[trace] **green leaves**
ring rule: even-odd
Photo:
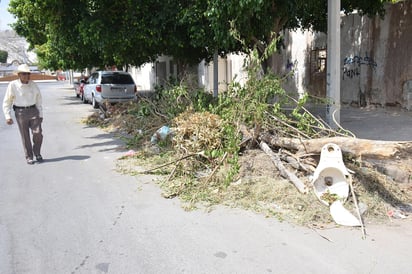
[[[8,53],[7,51],[1,50],[0,51],[0,63],[7,63]]]
[[[242,52],[247,53],[256,48],[260,57],[267,59],[276,47],[272,42],[278,38],[284,28],[309,28],[320,31],[326,31],[327,0],[189,0],[185,1],[177,0],[73,0],[69,1],[57,0],[10,0],[9,11],[18,18],[13,27],[18,34],[26,38],[32,48],[40,50],[40,57],[44,65],[51,69],[68,68],[72,69],[96,66],[115,65],[121,66],[127,64],[138,66],[154,60],[161,54],[173,56],[177,63],[195,64],[204,59],[210,61],[216,51],[222,56],[232,52]],[[359,10],[361,14],[374,15],[383,15],[383,3],[389,1],[375,0],[342,0],[342,10],[348,12]]]

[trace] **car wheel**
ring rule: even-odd
[[[94,95],[92,98],[92,107],[96,109],[99,108],[99,105],[96,101]]]

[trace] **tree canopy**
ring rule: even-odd
[[[42,66],[48,68],[81,68],[95,66],[131,64],[138,66],[154,60],[160,55],[165,54],[187,63],[196,63],[203,59],[211,60],[215,52],[224,55],[231,52],[246,52],[256,47],[261,55],[272,41],[277,38],[282,30],[301,28],[319,31],[326,31],[327,13],[327,0],[202,0],[98,0],[74,0],[70,1],[56,0],[10,0],[9,11],[18,19],[12,26],[18,34],[26,38],[32,48],[36,48]],[[342,10],[347,13],[357,10],[362,14],[371,16],[384,14],[383,4],[390,0],[342,0]]]
[[[0,51],[0,63],[7,63],[8,53],[7,51],[1,50]]]

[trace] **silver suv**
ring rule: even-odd
[[[84,91],[83,102],[86,103],[90,102],[94,108],[97,108],[105,102],[112,103],[124,102],[128,101],[132,101],[136,99],[136,86],[132,77],[128,72],[118,71],[96,71],[90,75],[84,87]]]

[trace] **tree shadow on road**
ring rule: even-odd
[[[80,155],[74,155],[72,156],[66,156],[55,158],[50,158],[44,159],[44,162],[55,162],[71,160],[76,161],[84,160],[90,158],[90,156]]]

